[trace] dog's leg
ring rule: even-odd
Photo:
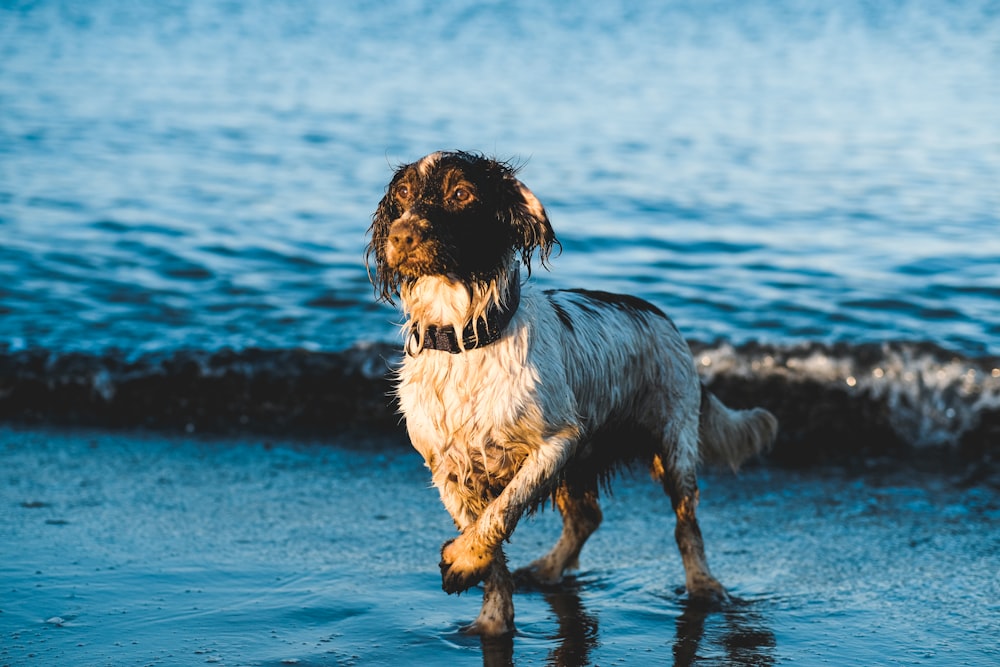
[[[706,559],[703,540],[696,516],[699,494],[696,474],[697,450],[688,439],[692,437],[697,442],[696,436],[682,432],[677,447],[672,449],[669,454],[656,456],[653,462],[653,472],[660,480],[665,490],[669,494],[676,517],[675,536],[685,570],[687,591],[692,597],[712,601],[723,601],[729,598],[724,588],[711,573]]]
[[[472,524],[464,527],[460,536],[443,545],[440,566],[442,577],[442,588],[449,593],[462,592],[483,579],[490,569],[493,558],[503,541],[509,537],[526,508],[542,494],[552,488],[553,480],[566,461],[578,436],[579,430],[574,426],[567,426],[535,446],[518,471],[500,494],[485,509]]]
[[[596,491],[590,490],[581,492],[562,482],[555,495],[555,502],[562,516],[563,524],[561,536],[549,553],[515,572],[515,578],[537,584],[550,585],[559,583],[567,569],[577,567],[579,555],[584,544],[591,534],[597,530],[603,518],[598,502]]]
[[[513,600],[514,582],[506,564],[506,558],[499,547],[492,560],[489,570],[483,583],[484,590],[482,607],[478,617],[472,624],[462,629],[464,633],[493,637],[502,636],[514,632],[514,611]]]

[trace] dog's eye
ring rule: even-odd
[[[398,186],[396,192],[399,197],[404,199],[409,197],[410,191],[409,186],[405,184]]]
[[[470,191],[464,188],[460,187],[454,190],[452,194],[453,199],[458,202],[464,202],[469,201],[472,197]]]

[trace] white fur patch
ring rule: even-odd
[[[442,154],[439,150],[424,157],[417,163],[416,168],[421,177],[426,177],[439,161]]]

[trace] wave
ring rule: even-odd
[[[251,433],[271,436],[323,438],[348,433],[402,436],[402,422],[393,405],[390,372],[402,354],[396,345],[368,342],[334,353],[298,349],[188,350],[133,357],[118,351],[96,354],[0,348],[0,420],[15,424],[151,429],[216,434]],[[929,343],[768,345],[690,342],[704,384],[732,407],[764,406],[773,411],[782,423],[779,439],[769,459],[783,464],[850,463],[942,453],[960,461],[990,462],[1000,456],[1000,358],[961,356]]]
[[[1000,451],[1000,359],[993,357],[972,357],[956,354],[931,343],[894,342],[878,344],[807,344],[783,347],[752,344],[735,347],[725,343],[713,345],[692,344],[699,370],[709,388],[736,408],[760,404],[778,414],[781,430],[775,455],[784,462],[854,461],[883,456],[905,456],[926,452],[957,454],[963,459],[993,460]]]

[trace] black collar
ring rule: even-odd
[[[484,347],[499,340],[512,319],[520,304],[520,274],[515,271],[509,276],[507,300],[504,305],[491,307],[484,316],[468,323],[462,331],[462,345],[459,344],[454,327],[432,325],[427,327],[419,350],[439,350],[457,354],[467,350]],[[411,346],[419,345],[419,327],[415,322],[410,331],[410,339],[405,347],[409,353]]]

